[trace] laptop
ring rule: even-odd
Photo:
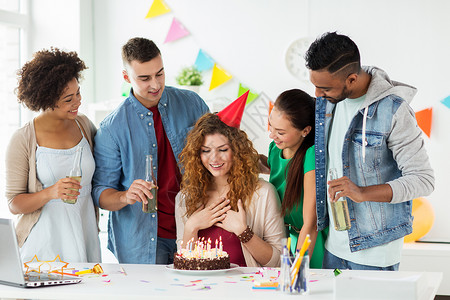
[[[43,273],[31,272],[24,275],[23,267],[16,236],[13,220],[0,218],[0,284],[3,284],[20,287],[36,287],[66,284],[72,284],[81,282],[82,278],[75,276],[63,275],[52,273]]]

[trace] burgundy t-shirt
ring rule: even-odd
[[[175,197],[180,189],[181,175],[171,146],[164,129],[159,111],[158,111],[157,107],[151,107],[150,110],[153,114],[153,119],[156,137],[158,148],[157,152],[158,156],[158,177],[157,181],[158,191],[158,212],[158,237],[170,239],[176,239],[175,206]]]
[[[231,264],[232,262],[242,267],[247,267],[243,253],[241,244],[239,238],[233,233],[227,231],[219,227],[213,225],[209,228],[198,231],[198,239],[204,238],[207,241],[209,237],[211,240],[211,247],[214,248],[216,239],[219,241],[220,235],[222,239],[223,249],[225,251],[229,254]]]

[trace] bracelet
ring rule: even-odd
[[[248,225],[247,227],[238,237],[241,243],[247,243],[253,237],[254,233]]]

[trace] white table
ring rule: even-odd
[[[429,243],[418,242],[414,243],[404,243],[400,265],[400,271],[427,272],[442,272],[443,276],[442,283],[437,292],[438,295],[450,295],[450,244],[444,243]]]
[[[254,274],[260,269],[256,268],[239,268],[219,273],[191,275],[169,269],[162,265],[121,265],[126,273],[126,275],[120,272],[120,264],[101,264],[104,270],[104,276],[100,275],[85,276],[83,281],[79,284],[38,288],[18,288],[4,285],[0,285],[0,298],[45,299],[172,299],[180,300],[185,299],[206,299],[210,300],[223,299],[292,299],[297,296],[287,295],[275,290],[252,290],[254,283],[250,281],[252,276],[257,279],[261,278],[259,274]],[[310,270],[310,295],[300,297],[306,299],[333,299],[333,287],[334,275],[332,270]],[[419,273],[415,274],[426,274],[429,283],[427,295],[422,299],[433,300],[442,278],[442,274],[429,272]],[[71,265],[80,269],[93,266],[93,264]],[[365,274],[364,271],[351,271],[346,270],[342,272],[351,272],[356,275]],[[271,270],[276,273],[275,269]]]

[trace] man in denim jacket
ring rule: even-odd
[[[306,64],[310,71],[310,78],[316,89],[316,130],[315,134],[317,213],[319,231],[333,222],[333,217],[330,213],[330,202],[343,198],[348,204],[351,228],[344,231],[338,231],[331,225],[325,246],[326,251],[323,263],[324,268],[362,269],[377,270],[398,270],[404,236],[412,232],[412,218],[411,213],[412,199],[430,194],[434,188],[434,176],[415,117],[414,112],[408,104],[416,92],[415,88],[389,79],[388,75],[382,70],[375,67],[361,67],[359,51],[356,45],[349,37],[334,32],[325,34],[313,42],[306,54]],[[337,168],[339,179],[326,181],[329,168]]]
[[[165,87],[165,73],[162,59],[159,49],[152,41],[142,38],[132,38],[121,48],[124,67],[123,78],[132,85],[129,97],[117,108],[103,120],[95,137],[94,153],[96,162],[96,168],[93,180],[93,197],[96,205],[110,211],[108,223],[108,247],[115,255],[120,263],[147,263],[168,264],[172,262],[176,246],[176,233],[174,211],[174,199],[179,190],[181,176],[177,165],[179,154],[184,146],[184,140],[197,119],[209,110],[206,104],[196,93],[171,87]],[[141,203],[147,203],[147,198],[153,198],[150,192],[151,184],[145,181],[145,155],[153,155],[153,170],[158,186],[157,195],[158,213],[143,213]]]

